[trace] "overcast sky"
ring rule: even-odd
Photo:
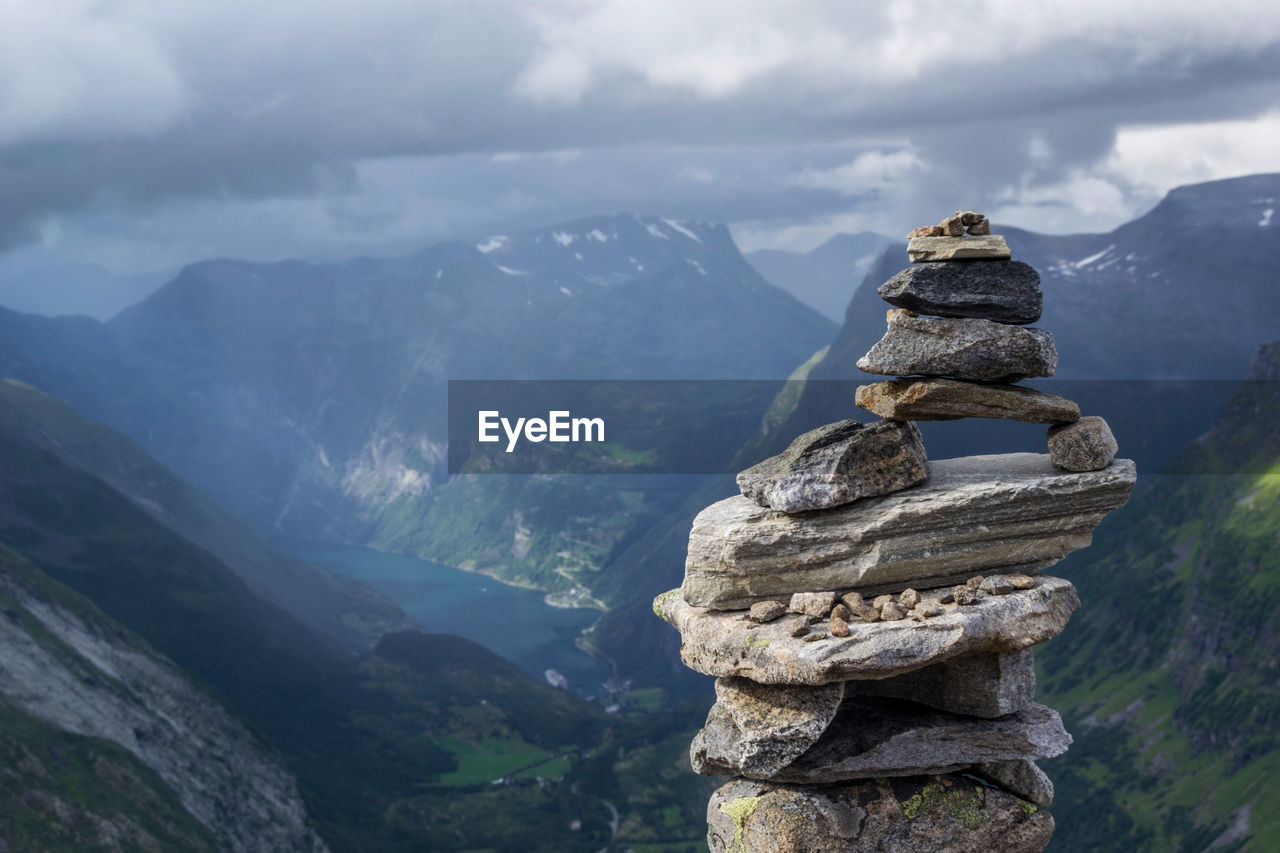
[[[164,270],[213,255],[263,259],[405,253],[446,237],[484,235],[600,212],[624,211],[729,222],[743,247],[809,248],[836,231],[873,230],[896,235],[964,206],[984,210],[998,220],[1045,231],[1105,230],[1149,208],[1168,188],[1182,183],[1280,169],[1280,11],[1273,0],[1035,0],[852,3],[848,0],[251,0],[0,0],[0,276],[93,263],[119,275]]]

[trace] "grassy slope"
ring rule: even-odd
[[[1102,526],[1091,549],[1077,555],[1060,571],[1078,585],[1084,606],[1067,631],[1039,656],[1043,700],[1062,710],[1077,741],[1065,756],[1045,765],[1058,782],[1056,850],[1202,850],[1221,836],[1219,850],[1280,850],[1280,533],[1280,386],[1269,380],[1243,386],[1212,433],[1177,460],[1167,474],[1142,485],[1127,508]],[[1280,349],[1272,348],[1254,364],[1264,374],[1280,365]],[[1248,833],[1227,831],[1247,814]]]

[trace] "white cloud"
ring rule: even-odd
[[[1280,171],[1280,113],[1271,113],[1254,119],[1145,127],[1120,128],[1115,147],[1103,166],[1106,171],[1125,180],[1148,195],[1161,195],[1174,186],[1251,173]]]
[[[171,125],[182,113],[185,96],[183,84],[154,34],[88,0],[1,0],[0,5],[0,145],[42,140],[150,135]]]
[[[928,167],[913,150],[904,148],[892,151],[872,150],[860,154],[848,163],[829,169],[807,169],[786,177],[785,182],[791,185],[805,188],[836,191],[848,195],[859,195],[867,192],[887,189],[899,183],[916,177]]]

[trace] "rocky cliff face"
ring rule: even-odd
[[[185,810],[221,849],[243,851],[323,851],[328,848],[310,828],[308,815],[292,775],[244,727],[176,667],[98,611],[91,603],[55,582],[7,548],[0,548],[0,692],[3,704],[60,731],[116,743],[162,781],[150,791],[163,803],[166,786]],[[101,807],[116,780],[98,780],[99,788],[60,790],[65,807],[52,809],[48,819],[69,844],[78,836],[90,847],[131,849],[156,836],[139,821],[124,819]],[[199,849],[200,837],[183,832],[180,824],[168,827],[187,849]]]

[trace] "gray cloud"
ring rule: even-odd
[[[1073,217],[1106,224],[1149,203],[1160,187],[1127,174],[1118,146],[1143,128],[1258,119],[1269,133],[1280,102],[1280,21],[1246,0],[1117,4],[1082,0],[1031,4],[914,2],[653,0],[649,3],[469,0],[425,4],[394,0],[320,4],[298,0],[190,0],[181,4],[141,4],[119,0],[28,0],[5,4],[0,40],[0,248],[22,251],[24,264],[43,251],[134,273],[218,254],[266,258],[408,251],[437,238],[516,228],[592,212],[628,210],[734,222],[750,242],[803,243],[839,227],[876,227],[893,232],[962,204],[992,206],[1035,218],[1033,226],[1068,228]],[[1168,158],[1170,179],[1230,169],[1280,168],[1226,130],[1234,154],[1196,164],[1177,159],[1177,138],[1144,137],[1148,158]],[[869,153],[920,166],[891,176],[870,168]]]

